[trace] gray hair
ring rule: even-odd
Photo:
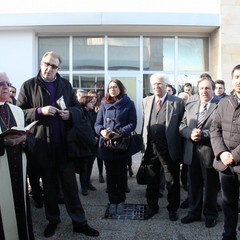
[[[164,83],[167,84],[168,84],[169,80],[168,75],[164,74],[166,73],[158,72],[160,73],[155,73],[152,75],[151,75],[150,79],[151,85],[155,79],[163,79]]]

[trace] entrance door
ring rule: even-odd
[[[136,130],[139,134],[140,133],[142,124],[142,110],[141,112],[142,106],[142,102],[143,86],[141,81],[139,75],[135,74],[123,73],[115,73],[108,76],[108,80],[106,83],[106,89],[108,84],[112,79],[116,79],[120,80],[123,84],[125,86],[127,95],[131,98],[130,99],[134,101],[137,113],[137,126]]]

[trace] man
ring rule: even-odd
[[[1,135],[0,136],[0,214],[0,239],[34,240],[30,209],[27,188],[26,168],[27,162],[26,155],[22,151],[30,148],[30,134]],[[10,87],[9,79],[6,73],[0,72],[0,133],[14,126],[20,127],[24,127],[25,123],[23,111],[18,107],[7,103],[10,96],[9,86]]]
[[[222,205],[224,216],[224,223],[223,240],[237,240],[237,234],[236,229],[238,221],[238,210],[239,188],[238,176],[240,160],[240,140],[239,121],[240,107],[239,109],[240,101],[240,65],[236,65],[233,69],[231,74],[233,87],[233,90],[230,95],[222,99],[220,102],[211,127],[211,143],[215,155],[214,166],[220,173],[220,178],[222,193]]]
[[[179,128],[181,133],[185,140],[184,145],[184,149],[183,162],[188,165],[188,172],[189,180],[188,185],[189,189],[189,210],[188,215],[181,219],[182,224],[188,224],[201,219],[202,211],[205,218],[205,226],[209,228],[216,225],[218,215],[217,204],[217,197],[219,181],[218,174],[213,167],[213,162],[214,156],[210,142],[210,127],[218,101],[217,97],[214,97],[214,82],[206,77],[201,77],[198,83],[199,100],[187,104],[182,121]]]
[[[26,121],[38,120],[34,133],[36,140],[36,144],[31,156],[32,163],[35,167],[40,169],[44,192],[44,202],[46,218],[49,222],[44,231],[44,236],[49,237],[54,236],[57,226],[60,222],[60,214],[57,199],[58,177],[61,183],[68,213],[72,220],[74,232],[78,232],[90,236],[98,236],[99,233],[88,225],[78,194],[78,188],[74,170],[74,163],[67,158],[66,139],[68,127],[71,121],[68,108],[74,107],[77,103],[75,96],[70,83],[58,74],[58,70],[60,69],[61,57],[54,52],[46,52],[43,56],[40,65],[40,70],[37,76],[23,83],[19,95],[17,104],[24,110]]]
[[[183,92],[187,93],[189,96],[193,96],[192,95],[193,88],[191,83],[185,83],[183,87]]]
[[[224,97],[228,95],[225,93],[226,88],[225,90],[225,82],[222,80],[216,80],[215,83],[215,95],[218,96],[219,100],[220,99]]]
[[[166,184],[168,192],[168,204],[167,208],[169,212],[169,220],[174,221],[178,220],[177,212],[180,202],[180,182],[179,177],[180,167],[181,143],[180,139],[181,139],[178,129],[184,110],[184,102],[178,97],[168,94],[166,90],[168,79],[167,75],[160,73],[156,73],[151,76],[150,80],[154,95],[143,98],[143,128],[142,133],[144,144],[144,158],[149,167],[149,173],[147,177],[147,190],[146,194],[148,207],[144,217],[147,219],[153,217],[158,212],[159,208],[158,204],[159,188],[160,183],[159,178],[161,166],[164,169]]]

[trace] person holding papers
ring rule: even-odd
[[[27,188],[26,165],[26,157],[23,150],[30,146],[30,142],[28,140],[30,136],[26,132],[2,135],[1,133],[14,126],[24,129],[24,124],[25,124],[23,111],[18,107],[12,104],[9,104],[8,101],[10,94],[9,88],[11,85],[7,76],[6,73],[0,73],[0,239],[3,240],[13,239],[26,240],[33,240],[34,238],[30,210]]]

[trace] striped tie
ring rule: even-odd
[[[201,112],[198,120],[197,127],[198,128],[200,129],[201,128],[206,116],[207,108],[207,104],[204,104],[202,112]]]

